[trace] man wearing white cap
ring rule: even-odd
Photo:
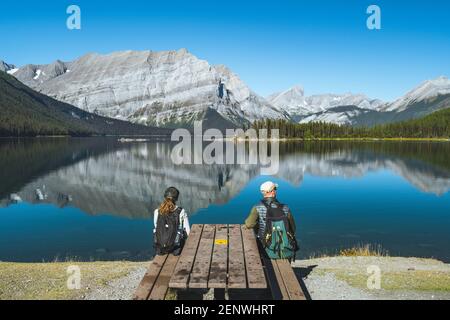
[[[265,248],[271,258],[290,258],[295,255],[295,251],[297,250],[297,243],[295,239],[295,234],[296,228],[294,219],[288,206],[280,203],[276,197],[278,186],[277,184],[271,181],[267,181],[260,186],[260,190],[263,196],[261,202],[253,207],[250,214],[244,223],[248,229],[255,229],[257,236]],[[287,253],[273,253],[267,248],[271,246],[269,242],[273,240],[272,233],[273,228],[279,221],[283,222],[284,228],[287,234],[285,238],[292,244],[291,252],[293,256],[287,257],[277,256]],[[270,228],[266,228],[270,225]],[[284,238],[280,236],[279,238]]]

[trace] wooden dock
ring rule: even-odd
[[[304,295],[296,279],[289,262],[285,260],[275,261],[266,260],[265,264],[270,264],[265,266],[259,250],[256,237],[253,231],[248,229],[241,225],[232,224],[228,225],[220,224],[194,224],[181,255],[176,257],[172,255],[156,256],[151,263],[149,268],[136,291],[134,298],[138,300],[164,299],[170,288],[181,290],[192,289],[265,289],[270,288],[272,292],[278,292],[279,299],[304,299]],[[277,286],[275,291],[273,285]]]

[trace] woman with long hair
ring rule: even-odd
[[[171,253],[175,255],[179,255],[183,247],[185,241],[190,231],[190,227],[187,213],[184,209],[176,205],[179,195],[179,191],[174,187],[170,187],[165,190],[163,202],[160,204],[159,208],[154,211],[154,242],[156,254],[162,255]]]

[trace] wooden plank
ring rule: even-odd
[[[228,225],[229,241],[229,250],[228,254],[229,258],[228,265],[228,288],[247,288],[246,277],[245,263],[244,256],[243,243],[240,225]]]
[[[253,230],[245,228],[244,224],[241,228],[245,260],[245,265],[247,274],[248,288],[257,289],[267,288],[267,284],[265,276],[257,243],[257,240]]]
[[[215,235],[215,225],[206,224],[208,225],[204,225],[203,232],[199,244],[197,252],[190,277],[188,288],[208,288],[208,279],[210,270],[211,260],[212,253]]]
[[[160,256],[156,255],[150,263],[150,265],[146,273],[140,283],[134,295],[133,300],[147,300],[154,285],[168,256],[166,255]]]
[[[281,273],[277,263],[276,264],[276,260],[267,259],[265,260],[268,266],[270,263],[270,270],[274,274],[269,276],[272,277],[274,281],[271,281],[271,289],[274,299],[279,300],[290,300],[289,294],[287,290]]]
[[[209,277],[208,284],[208,288],[226,288],[227,283],[228,251],[228,225],[216,225],[216,229],[213,250]]]
[[[169,285],[169,287],[174,288],[187,288],[188,286],[189,278],[194,264],[194,260],[197,253],[198,248],[200,239],[202,235],[203,225],[196,224],[192,226],[192,227],[188,238],[186,242],[175,269],[174,273],[171,278]]]
[[[170,279],[175,269],[175,267],[179,259],[179,256],[175,256],[170,253],[167,258],[159,275],[152,290],[151,290],[148,300],[164,300],[165,297],[169,288]]]
[[[306,300],[305,296],[297,278],[293,270],[289,261],[285,259],[280,260],[276,260],[276,263],[288,294],[290,300]]]

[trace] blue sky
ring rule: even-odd
[[[385,0],[259,1],[177,1],[131,0],[125,1],[57,0],[51,1],[10,1],[2,3],[0,14],[0,59],[20,66],[29,63],[48,63],[57,59],[72,60],[88,52],[106,53],[118,50],[170,50],[184,47],[197,56],[214,64],[225,64],[235,71],[253,90],[262,95],[286,89],[295,84],[304,85],[306,95],[328,92],[363,92],[371,97],[391,100],[401,95],[424,80],[450,74],[450,2],[445,0],[411,1],[403,0],[389,1]],[[71,3],[81,7],[82,29],[69,31],[66,27],[66,9]],[[372,3],[381,7],[382,30],[369,30],[366,26],[366,9]]]

